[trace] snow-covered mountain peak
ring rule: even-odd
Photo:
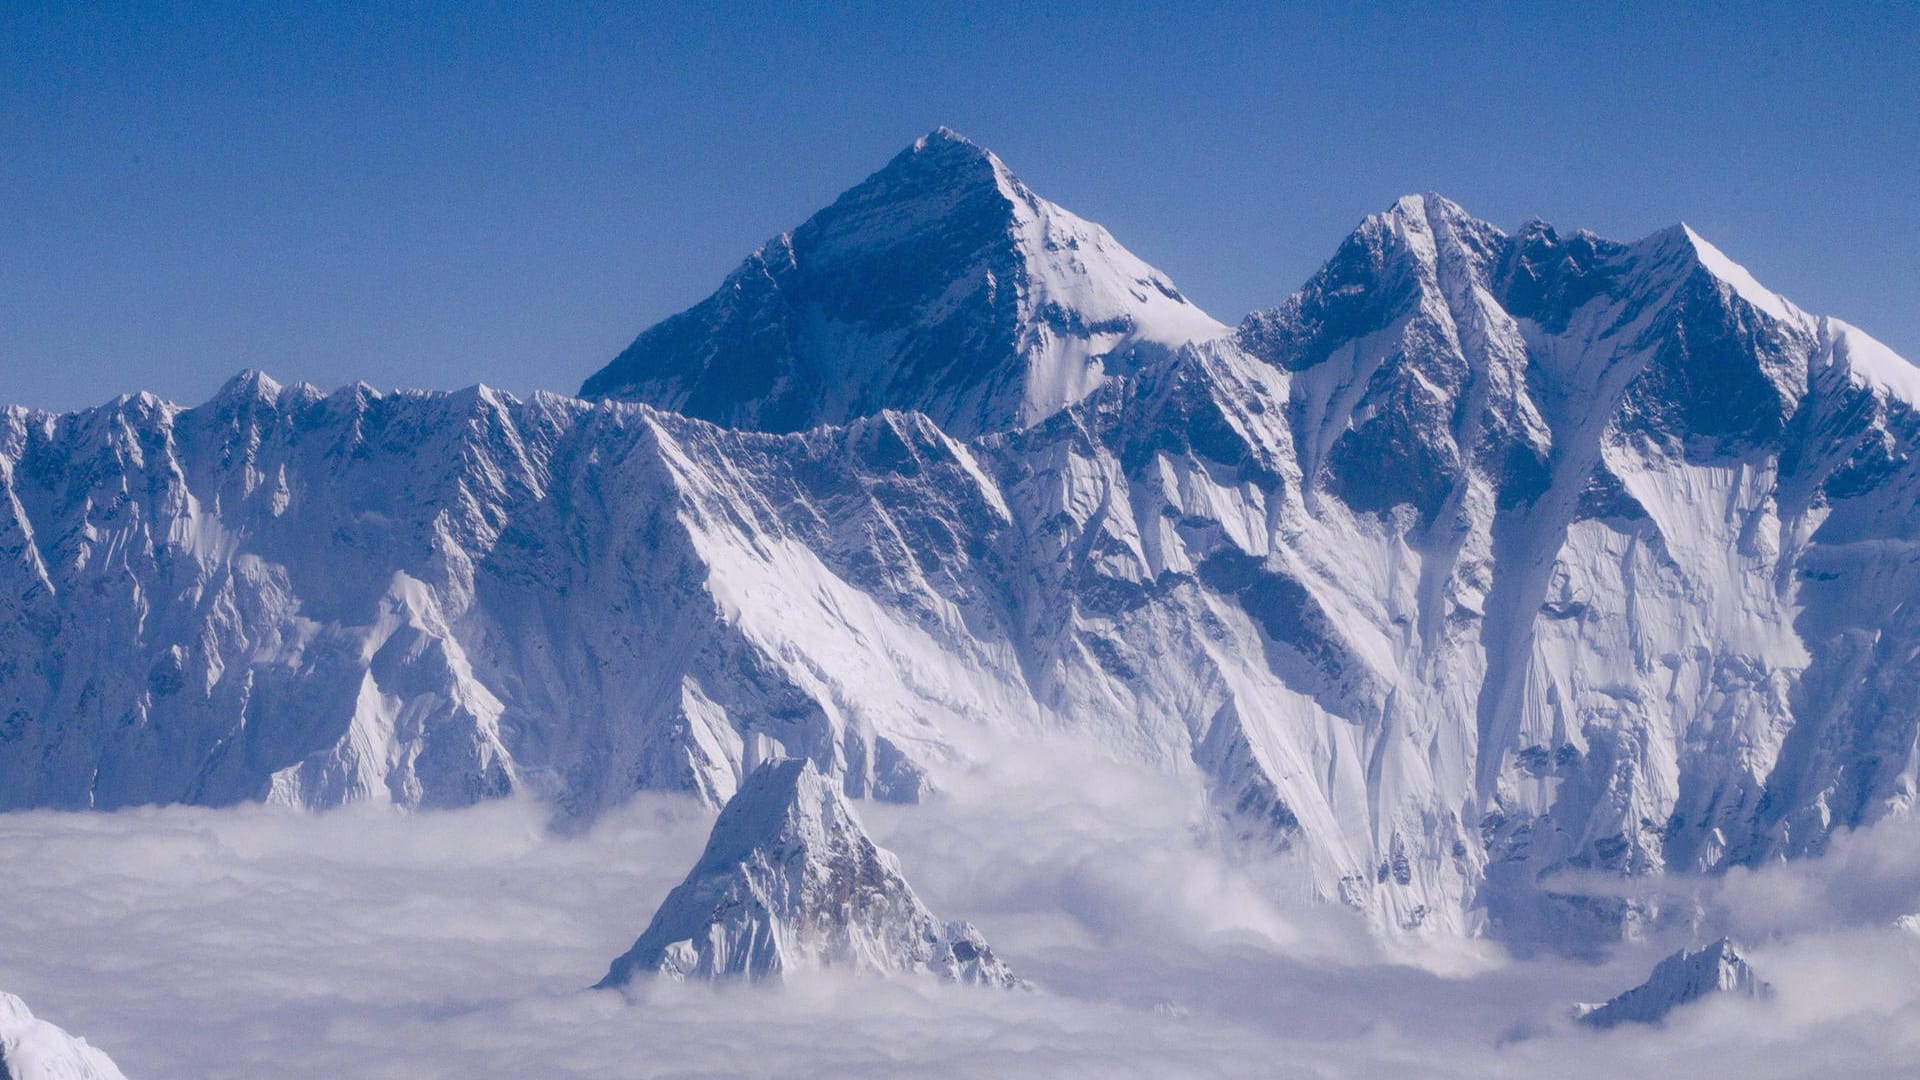
[[[998,189],[1010,173],[994,154],[944,126],[918,139],[860,184],[841,195],[829,210],[839,207],[872,211],[884,207],[889,212],[864,218],[862,224],[877,226],[889,223],[891,214],[936,216],[952,211],[956,203],[983,189]],[[844,239],[857,239],[859,234],[850,232]]]
[[[1910,407],[1920,408],[1920,366],[1896,353],[1892,349],[1858,328],[1835,317],[1828,316],[1819,318],[1822,341],[1826,344],[1824,358],[1830,362],[1844,364],[1851,377],[1861,384],[1878,388]]]
[[[1846,334],[1844,325],[1815,318],[1771,290],[1687,225],[1675,225],[1632,243],[1612,243],[1583,230],[1564,234],[1536,218],[1509,235],[1438,194],[1405,195],[1386,210],[1365,218],[1309,283],[1278,307],[1248,315],[1234,338],[1247,352],[1291,372],[1312,369],[1348,349],[1352,357],[1313,379],[1329,395],[1352,391],[1368,380],[1358,417],[1377,420],[1382,411],[1457,401],[1480,370],[1494,377],[1495,404],[1519,410],[1501,426],[1536,430],[1522,369],[1572,382],[1562,393],[1584,394],[1619,354],[1579,349],[1594,365],[1567,369],[1575,350],[1542,346],[1583,321],[1586,334],[1617,334],[1648,355],[1651,375],[1635,392],[1659,391],[1637,410],[1673,439],[1676,408],[1706,422],[1717,410],[1716,438],[1731,439],[1751,420],[1759,431],[1787,421],[1807,391],[1806,356],[1822,347],[1830,358],[1856,351],[1862,356],[1860,381],[1904,391],[1909,364],[1891,362],[1884,346]],[[1393,436],[1396,442],[1422,438],[1416,431]],[[1381,381],[1405,373],[1406,381]]]
[[[930,146],[949,144],[977,149],[981,149],[968,138],[955,130],[943,124],[938,125],[927,134],[920,137],[913,143],[913,149],[917,151],[924,150]]]
[[[1386,210],[1369,216],[1354,231],[1364,241],[1376,237],[1374,244],[1389,236],[1403,247],[1405,254],[1429,264],[1442,257],[1442,253],[1455,254],[1464,253],[1477,261],[1485,261],[1505,238],[1498,228],[1473,216],[1459,204],[1437,193],[1403,195]]]
[[[1576,1018],[1590,1026],[1606,1029],[1624,1023],[1657,1023],[1666,1019],[1675,1009],[1713,995],[1726,994],[1753,999],[1771,998],[1772,986],[1761,980],[1731,941],[1724,937],[1702,948],[1677,952],[1658,962],[1647,981],[1599,1005],[1582,1005],[1576,1009]]]
[[[1291,371],[1314,367],[1344,345],[1390,329],[1402,321],[1427,316],[1430,323],[1453,324],[1453,308],[1469,308],[1476,292],[1489,290],[1508,239],[1498,228],[1472,217],[1456,203],[1436,194],[1405,195],[1385,210],[1368,216],[1345,238],[1335,253],[1299,291],[1275,308],[1250,314],[1236,332],[1236,341],[1255,355]],[[1456,336],[1451,325],[1437,327],[1443,335]]]
[[[1458,203],[1436,192],[1404,194],[1386,211],[1377,217],[1433,228],[1443,225],[1482,224]]]
[[[995,173],[1007,172],[1004,163],[990,150],[950,127],[940,125],[918,138],[889,163],[889,168],[897,167],[904,161],[912,159],[949,163],[974,168],[983,165]]]
[[[271,403],[277,399],[284,389],[280,383],[261,369],[247,368],[237,373],[226,381],[213,396],[215,402],[232,402],[244,400],[259,400]]]
[[[1782,323],[1803,325],[1809,317],[1791,302],[1758,282],[1746,268],[1733,260],[1688,225],[1682,223],[1672,230],[1690,246],[1700,266],[1715,278],[1729,287],[1742,299]]]
[[[733,427],[790,432],[894,408],[924,412],[960,437],[1027,426],[1082,398],[1111,373],[1131,371],[1145,356],[1226,332],[1160,274],[1119,245],[1107,231],[1039,197],[989,152],[944,128],[920,139],[793,232],[776,238],[741,265],[709,299],[643,333],[619,358],[584,383],[583,396],[645,401]]]
[[[0,992],[0,1080],[126,1080],[107,1054],[55,1025],[35,1017],[22,999],[10,993]]]
[[[614,962],[600,987],[621,987],[648,973],[675,979],[768,979],[818,967],[844,967],[882,973],[925,973],[951,981],[1009,988],[1020,985],[969,923],[936,921],[906,882],[893,855],[873,843],[837,783],[804,758],[767,761],[750,774],[716,820],[704,852],[684,882],[670,893],[632,949]]]
[[[716,821],[705,850],[694,870],[695,875],[731,868],[751,858],[757,849],[814,851],[841,844],[857,846],[863,832],[844,798],[839,797],[834,785],[805,758],[789,758],[765,763],[750,775]]]

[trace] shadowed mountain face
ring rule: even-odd
[[[1083,397],[1108,374],[1132,370],[1141,357],[1226,332],[1105,232],[1031,193],[996,157],[944,128],[919,141],[798,229],[775,239],[751,257],[705,302],[654,327],[583,385],[582,396],[642,401],[728,426],[785,433],[891,410],[923,411],[951,434],[963,437],[1030,424]]]
[[[934,414],[887,411],[795,435],[736,431],[633,402],[278,387],[248,376],[194,410],[138,396],[65,417],[11,409],[0,426],[0,804],[79,807],[267,798],[318,807],[361,798],[446,806],[530,787],[588,814],[641,788],[689,790],[720,806],[766,756],[806,758],[850,796],[913,801],[984,742],[1064,733],[1203,785],[1231,840],[1293,851],[1316,890],[1398,930],[1479,933],[1575,948],[1659,913],[1633,903],[1555,895],[1554,874],[1703,870],[1819,849],[1833,830],[1909,812],[1915,788],[1920,596],[1920,373],[1855,328],[1799,311],[1683,226],[1625,245],[1531,223],[1510,236],[1438,197],[1414,197],[1366,220],[1302,291],[1226,336],[1175,348],[1136,348],[1070,393],[1033,397],[1039,352],[1008,344],[928,351],[925,363],[1006,374],[999,390],[929,398],[742,391],[732,423],[811,401],[827,412],[766,427],[802,426],[908,400]],[[875,310],[986,324],[1002,317],[970,239],[915,249],[927,279],[972,282],[933,307],[831,275],[974,219],[960,205],[1013,206],[1009,237],[1045,218],[983,150],[931,136],[794,235],[796,277],[769,294],[779,312]],[[687,406],[742,323],[704,307],[676,332],[713,346],[687,367],[659,366],[653,400]],[[1095,245],[1057,231],[1004,249],[1093,269]],[[779,357],[864,357],[852,388],[920,369],[851,347]],[[1011,325],[1027,327],[1038,285],[1080,279],[1031,274]],[[914,178],[966,170],[985,177],[969,194]]]

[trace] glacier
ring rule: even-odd
[[[1215,810],[1219,843],[1289,851],[1319,897],[1356,907],[1385,932],[1481,934],[1556,947],[1640,933],[1659,905],[1577,882],[1706,871],[1819,851],[1834,832],[1910,812],[1920,763],[1920,617],[1906,602],[1920,584],[1919,374],[1859,329],[1795,308],[1683,225],[1626,245],[1532,221],[1509,235],[1438,196],[1410,196],[1364,221],[1298,294],[1226,331],[1100,230],[1035,197],[993,156],[944,130],[923,140],[815,219],[755,256],[708,301],[646,333],[576,397],[287,386],[248,372],[193,409],[138,394],[71,415],[7,408],[0,424],[0,807],[108,808],[152,803],[453,806],[528,790],[586,817],[644,790],[686,791],[719,808],[764,761],[804,757],[850,797],[914,803],[994,748],[1065,736],[1182,779]]]

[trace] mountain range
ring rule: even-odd
[[[1530,222],[1508,234],[1436,195],[1409,196],[1364,221],[1298,293],[1228,329],[1105,232],[1034,195],[995,156],[942,128],[744,263],[710,298],[648,330],[572,396],[288,387],[250,371],[192,409],[138,393],[80,413],[0,412],[0,807],[110,808],[151,803],[456,806],[527,789],[587,817],[641,790],[685,790],[719,807],[766,761],[803,758],[847,797],[916,802],[989,745],[1063,736],[1190,781],[1214,810],[1223,842],[1291,852],[1320,896],[1356,907],[1388,931],[1495,934],[1517,945],[1612,939],[1657,913],[1647,902],[1555,890],[1557,878],[1705,871],[1819,851],[1835,831],[1910,811],[1920,767],[1920,613],[1904,602],[1920,588],[1920,371],[1847,323],[1800,311],[1684,225],[1626,244]]]

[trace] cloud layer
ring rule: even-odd
[[[134,1080],[339,1077],[1064,1076],[1609,1076],[1688,1071],[1700,1076],[1909,1075],[1920,1048],[1920,937],[1885,925],[1895,914],[1920,908],[1920,835],[1905,822],[1839,840],[1828,857],[1700,883],[1703,934],[1724,926],[1746,936],[1755,965],[1780,989],[1774,1003],[1714,1002],[1681,1014],[1667,1029],[1588,1033],[1566,1023],[1565,1008],[1633,985],[1677,938],[1624,948],[1605,965],[1507,960],[1480,946],[1384,952],[1343,912],[1301,900],[1286,864],[1211,855],[1190,793],[1161,779],[1082,761],[1075,790],[1062,791],[1057,767],[1003,766],[964,781],[925,807],[867,809],[870,824],[939,914],[976,920],[1003,956],[1043,988],[1025,995],[833,976],[782,988],[650,987],[635,1005],[584,990],[630,942],[700,850],[709,816],[675,799],[644,798],[578,836],[554,835],[541,807],[522,801],[409,817],[369,808],[312,816],[258,808],[0,816],[0,860],[10,884],[0,907],[0,987],[21,994],[38,1013],[106,1048]]]

